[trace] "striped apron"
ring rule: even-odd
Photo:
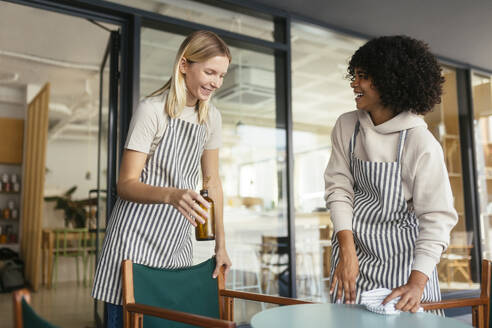
[[[400,132],[396,162],[371,162],[358,159],[354,154],[355,145],[360,123],[357,122],[349,147],[351,172],[354,178],[354,205],[352,226],[355,245],[360,271],[356,281],[357,297],[355,302],[360,303],[361,292],[378,288],[385,288],[392,289],[406,284],[410,275],[415,251],[415,246],[419,231],[417,218],[415,212],[407,204],[403,190],[401,172],[401,158],[407,130]],[[441,297],[436,268],[434,269],[424,289],[422,301],[438,301]],[[339,245],[335,233],[332,239],[332,255],[330,279],[332,279],[339,257]],[[331,302],[335,302],[334,296]]]
[[[181,213],[174,207],[168,204],[143,204],[128,201],[118,198],[111,215],[95,275],[92,296],[99,300],[117,305],[122,303],[121,280],[121,264],[123,259],[130,259],[135,263],[157,268],[178,268],[192,265],[192,252],[191,225]],[[140,177],[141,182],[154,186],[187,189],[195,190],[199,177],[200,159],[203,153],[207,132],[204,124],[195,124],[178,119],[169,118],[165,132],[153,155],[148,158]]]

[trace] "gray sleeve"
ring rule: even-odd
[[[442,150],[439,144],[435,141],[416,157],[415,162],[416,164],[414,169],[415,175],[413,190],[413,204],[419,223],[419,234],[416,241],[415,250],[415,258],[411,269],[420,271],[430,277],[431,274],[439,260],[442,253],[447,247],[449,243],[450,233],[452,229],[458,221],[458,216],[453,204],[453,197],[448,174],[445,164]],[[420,145],[425,144],[421,140]]]
[[[353,208],[353,202],[354,194],[353,187],[354,181],[350,169],[348,149],[345,145],[342,124],[341,116],[337,121],[333,129],[331,137],[332,143],[332,148],[329,162],[324,173],[325,187],[325,197],[326,205],[330,210],[330,214],[334,229],[334,233],[343,230],[352,230]]]

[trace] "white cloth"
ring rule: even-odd
[[[395,309],[395,305],[397,304],[401,297],[396,297],[386,304],[382,306],[382,301],[393,291],[386,288],[378,288],[361,293],[361,304],[365,306],[369,311],[381,314],[390,315],[400,314],[403,311]],[[416,312],[423,312],[422,306],[418,308],[420,309]]]
[[[129,128],[127,139],[125,144],[125,148],[145,153],[152,155],[163,135],[166,128],[168,115],[165,113],[164,104],[167,96],[167,92],[162,95],[146,98],[142,100],[133,115]],[[205,149],[217,149],[221,147],[222,143],[221,133],[222,127],[222,119],[219,111],[211,102],[210,104],[207,121],[205,123],[207,129]],[[185,106],[179,118],[180,119],[194,124],[198,124],[198,116],[194,107],[189,107]]]

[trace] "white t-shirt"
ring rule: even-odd
[[[167,93],[163,95],[149,97],[141,101],[131,120],[127,138],[125,148],[149,154],[150,155],[154,152],[164,133],[168,122],[168,116],[164,108],[165,101]],[[212,104],[210,104],[207,119],[205,123],[207,127],[207,139],[205,145],[205,149],[219,149],[222,143],[221,134],[222,121],[220,111]],[[185,106],[179,118],[180,119],[191,123],[198,124],[198,116],[195,108]]]

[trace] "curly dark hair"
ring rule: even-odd
[[[373,85],[378,90],[383,106],[391,108],[397,114],[405,111],[409,111],[419,114],[424,114],[432,110],[433,106],[441,102],[442,86],[444,79],[441,75],[441,68],[434,55],[430,52],[427,43],[405,36],[384,36],[370,40],[356,51],[349,62],[347,77],[351,79],[355,78],[355,69],[357,68],[365,71],[372,80]]]

